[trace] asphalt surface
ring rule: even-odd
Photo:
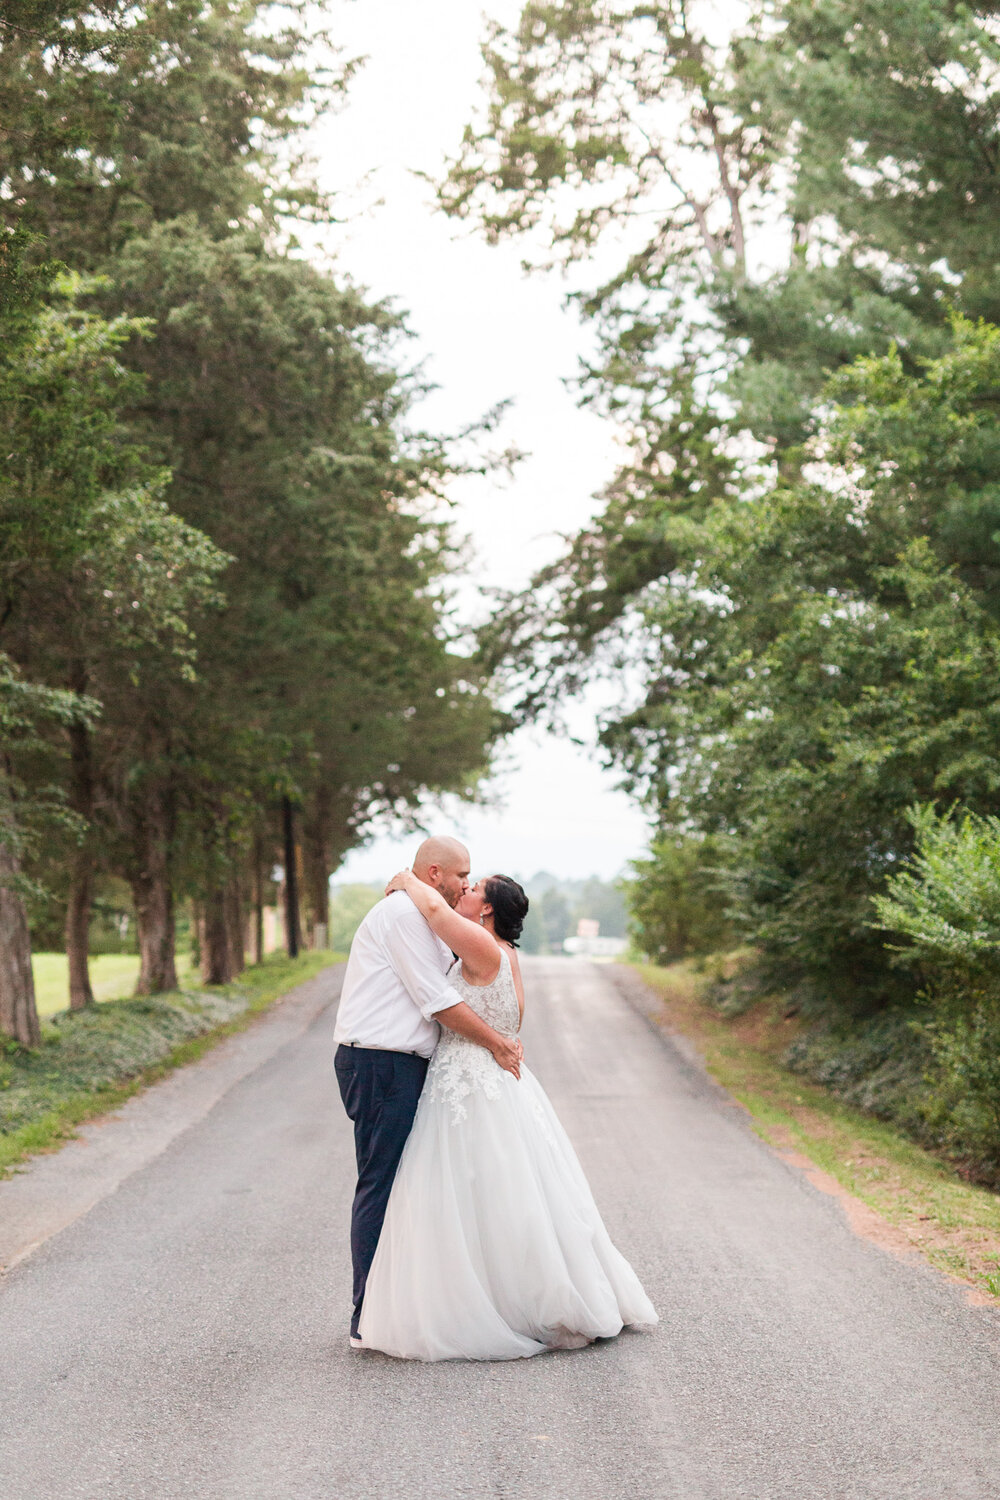
[[[175,1127],[156,1136],[157,1090],[134,1102],[141,1112],[105,1126],[100,1148],[114,1155],[114,1131],[156,1142],[99,1200],[17,1263],[0,1286],[0,1489],[1,1500],[181,1500],[414,1500],[504,1496],[535,1500],[983,1500],[1000,1495],[1000,1320],[928,1268],[904,1263],[851,1233],[841,1208],[755,1138],[740,1112],[624,1000],[606,970],[576,959],[528,960],[525,1050],[573,1138],[614,1238],[636,1267],[662,1315],[658,1328],[581,1350],[497,1365],[415,1365],[348,1349],[351,1140],[332,1076],[332,974],[186,1073],[232,1078],[179,1125],[177,1094],[166,1096]],[[52,1160],[82,1161],[95,1144],[88,1139]]]

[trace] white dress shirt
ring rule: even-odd
[[[436,1012],[459,1003],[461,997],[447,984],[445,976],[455,960],[450,949],[436,936],[405,892],[399,891],[380,901],[361,922],[352,943],[340,1000],[335,1031],[335,1043],[410,1052],[430,1058],[438,1041],[441,1027],[433,1018]]]

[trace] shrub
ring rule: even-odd
[[[944,1141],[956,1150],[973,1153],[996,1175],[1000,1174],[1000,818],[956,810],[940,814],[931,804],[913,807],[908,815],[915,834],[915,854],[874,901],[880,926],[904,940],[891,945],[898,962],[915,968],[930,1015],[923,1028],[933,1054],[936,1069],[928,1079],[928,1117],[936,1121]]]

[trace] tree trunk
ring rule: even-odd
[[[89,971],[89,930],[93,889],[92,855],[88,846],[77,850],[73,857],[65,927],[65,941],[68,963],[70,1010],[78,1010],[94,1003]]]
[[[169,797],[161,787],[151,790],[138,818],[136,851],[138,867],[131,880],[137,919],[141,964],[135,993],[139,995],[156,993],[176,988],[174,907],[170,863],[172,820]]]
[[[202,964],[202,956],[204,948],[204,912],[202,904],[193,898],[190,903],[190,916],[192,936],[191,957],[192,965],[197,967],[200,973]]]
[[[224,887],[214,884],[206,893],[203,905],[203,921],[201,933],[201,975],[205,984],[227,984],[234,976]]]
[[[330,817],[329,796],[322,787],[316,797],[311,815],[303,830],[304,891],[308,916],[308,931],[312,948],[326,946],[329,927],[329,889],[330,865],[329,848],[330,842],[329,829]]]
[[[284,797],[282,804],[285,883],[285,909],[286,943],[288,956],[294,958],[298,956],[301,940],[299,920],[297,853],[295,847],[293,806],[290,798]]]
[[[254,964],[262,962],[264,955],[263,877],[263,867],[264,851],[259,833],[254,839],[253,852],[253,880],[252,884],[253,896],[253,932],[252,947]]]
[[[71,1010],[81,1009],[94,1002],[89,972],[89,928],[93,891],[94,860],[91,825],[93,816],[93,776],[89,730],[85,723],[75,722],[69,729],[70,753],[70,803],[73,809],[87,824],[82,841],[72,857],[65,929],[65,937],[69,976],[69,997]],[[87,685],[84,680],[76,690],[84,692]]]
[[[234,868],[230,873],[227,879],[224,892],[224,912],[227,930],[227,937],[231,969],[234,976],[242,972],[245,966],[245,933],[243,891],[239,871]]]
[[[27,1048],[39,1045],[41,1038],[31,962],[31,950],[27,916],[23,899],[7,885],[19,874],[19,861],[8,844],[0,842],[0,1032]]]

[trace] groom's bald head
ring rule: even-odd
[[[456,839],[444,836],[432,836],[423,841],[415,855],[412,868],[415,875],[425,883],[437,890],[454,907],[467,888],[470,869],[470,856],[465,846]]]

